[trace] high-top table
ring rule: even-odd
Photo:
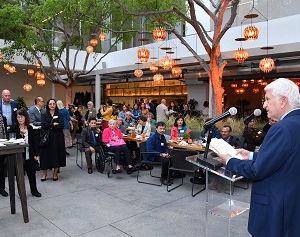
[[[8,173],[9,191],[11,211],[11,215],[16,213],[15,197],[15,183],[14,176],[16,175],[17,186],[18,188],[21,204],[23,215],[24,222],[27,223],[29,222],[27,202],[26,192],[25,187],[24,176],[23,159],[22,152],[24,152],[24,148],[28,146],[29,145],[24,144],[26,145],[11,144],[13,145],[1,146],[0,149],[0,155],[7,155]]]

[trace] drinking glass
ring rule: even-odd
[[[12,139],[16,139],[16,133],[9,133],[9,139],[11,140]]]

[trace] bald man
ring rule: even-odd
[[[156,114],[157,118],[156,121],[158,122],[162,122],[166,123],[168,119],[168,116],[174,111],[168,111],[168,109],[166,105],[167,103],[165,99],[162,99],[161,102],[161,104],[157,106],[156,110]]]
[[[2,92],[2,100],[0,104],[0,107],[2,116],[6,117],[7,121],[7,126],[9,127],[15,124],[16,116],[16,112],[19,108],[19,106],[18,102],[11,100],[11,93],[8,89],[4,89]]]

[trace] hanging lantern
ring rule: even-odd
[[[271,72],[274,66],[274,62],[270,57],[266,57],[264,58],[260,61],[259,66],[262,71],[262,72],[267,73]]]
[[[251,79],[250,82],[253,83],[256,81],[253,79]]]
[[[156,73],[158,70],[158,65],[157,67],[156,63],[152,62],[154,63],[151,63],[150,67],[149,65],[149,69],[152,73]]]
[[[37,81],[37,85],[40,86],[44,86],[45,84],[45,80],[43,79],[38,79]]]
[[[235,89],[235,91],[236,94],[241,94],[245,93],[245,89],[243,88],[239,88]]]
[[[9,70],[10,66],[9,64],[5,64],[3,65],[4,69]]]
[[[87,53],[89,54],[93,52],[94,50],[93,46],[87,46],[86,49]]]
[[[263,86],[267,86],[268,84],[268,82],[262,82],[261,85]]]
[[[28,69],[27,72],[29,76],[30,74],[30,76],[34,74],[34,70],[32,69]]]
[[[97,46],[98,42],[98,40],[96,38],[92,38],[90,41],[91,46],[93,46],[93,47]]]
[[[35,74],[35,76],[38,80],[39,79],[41,78],[41,74],[43,74],[39,71],[38,70]]]
[[[160,65],[163,69],[168,70],[168,69],[173,67],[175,64],[175,60],[171,58],[167,57],[169,56],[164,56],[160,61]]]
[[[236,83],[232,83],[234,84],[231,84],[232,89],[233,88],[237,88],[237,84]]]
[[[35,64],[36,68],[41,68],[41,66],[39,62],[37,61]]]
[[[242,48],[238,48],[234,53],[233,56],[235,60],[236,60],[240,63],[244,62],[247,59],[249,55],[247,51],[246,50]]]
[[[30,85],[28,82],[23,86],[23,89],[27,92],[31,91],[32,89],[31,83]]]
[[[4,58],[3,57],[3,56],[0,52],[0,59]]]
[[[259,36],[259,32],[258,28],[254,27],[256,26],[251,25],[247,27],[244,30],[244,38],[247,40],[252,41],[257,40],[258,36]]]
[[[175,77],[179,77],[182,73],[182,71],[180,67],[179,66],[176,66],[172,67],[172,75],[177,76]]]
[[[160,27],[159,27],[153,30],[153,39],[158,42],[165,40],[165,39],[167,35],[166,30]]]
[[[253,91],[254,94],[256,94],[260,91],[259,90],[258,88],[254,88]]]
[[[12,73],[16,72],[16,68],[14,66],[10,66],[8,70],[10,72],[8,73]]]
[[[39,79],[43,79],[44,81],[45,77],[45,74],[41,72],[40,75]]]
[[[146,48],[139,48],[137,52],[137,56],[140,60],[143,64],[144,63],[147,62],[150,56],[150,51]]]
[[[248,83],[242,83],[242,87],[245,88],[249,87],[248,86]]]
[[[258,84],[260,84],[264,81],[262,79],[258,79],[260,80],[257,80]]]
[[[102,41],[106,40],[107,37],[105,33],[101,32],[98,36],[98,38]]]
[[[134,75],[138,78],[142,77],[143,73],[144,72],[140,69],[136,69],[134,72]]]
[[[162,82],[164,80],[163,76],[159,73],[155,74],[153,77],[153,81],[156,82]]]

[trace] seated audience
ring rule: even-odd
[[[109,126],[108,128],[104,129],[102,137],[102,141],[108,145],[111,152],[115,153],[115,157],[116,169],[115,168],[116,173],[121,173],[122,171],[120,167],[120,161],[121,155],[123,152],[127,166],[127,174],[131,174],[133,170],[133,166],[131,164],[131,160],[129,151],[123,138],[123,136],[121,132],[117,127],[117,125],[116,120],[115,120],[110,119],[108,124]]]
[[[170,155],[168,153],[168,148],[166,140],[164,135],[166,127],[166,124],[163,122],[157,122],[156,127],[156,131],[153,135],[149,137],[146,143],[147,151],[148,152],[153,152],[155,153],[147,154],[146,157],[146,161],[158,162],[162,162],[161,183],[165,185],[171,185],[172,183],[171,181],[167,179],[168,175],[168,170],[170,159],[169,160]]]
[[[117,120],[117,127],[120,131],[121,130],[122,133],[125,134],[127,133],[126,127],[123,125],[123,118],[122,117],[118,117]]]
[[[138,134],[140,134],[144,136],[150,136],[151,130],[151,126],[148,122],[147,124],[147,119],[144,117],[139,117],[138,120],[138,127],[137,125]]]
[[[273,124],[274,125],[277,121],[278,123],[278,120],[269,118],[269,120],[267,124],[263,127],[263,131],[267,134],[267,133]]]
[[[124,104],[122,107],[122,111],[119,112],[118,116],[123,118],[124,120],[126,117],[126,115],[129,110],[128,111],[128,106]]]
[[[93,171],[92,166],[93,168],[92,159],[92,154],[96,152],[100,149],[101,139],[101,132],[100,128],[97,128],[96,125],[97,119],[94,117],[90,117],[88,120],[88,126],[84,128],[83,129],[81,134],[82,144],[85,150],[86,161],[87,163],[88,173],[92,175]]]
[[[212,126],[212,131],[211,138],[221,138],[221,134],[218,128],[214,126]],[[202,138],[206,141],[207,137],[208,137],[209,129],[205,128],[202,130],[201,130],[200,134]],[[209,118],[205,120],[205,123],[211,120],[213,118]]]
[[[182,139],[183,134],[187,134],[189,135],[189,139],[191,138],[190,134],[191,130],[187,127],[183,116],[178,116],[175,120],[174,125],[171,130],[171,139],[174,140],[178,140]]]
[[[255,128],[254,127],[254,120],[252,119],[245,127],[243,134],[243,136],[245,140],[243,148],[250,151],[255,151],[256,146],[260,146],[262,143],[266,134],[266,133]]]
[[[138,104],[136,103],[135,103],[132,110],[131,109],[132,117],[132,118],[136,120],[136,119],[142,115],[142,111],[140,109]]]
[[[231,135],[232,129],[229,125],[224,125],[222,128],[221,133],[222,139],[226,141],[228,143],[235,148],[242,148],[242,146],[241,142],[238,137],[233,136]]]
[[[124,125],[126,128],[134,126],[135,122],[136,121],[132,118],[132,114],[129,110],[128,112],[127,110],[126,115],[123,121]]]
[[[147,122],[151,125],[156,125],[156,121],[154,119],[154,115],[151,113],[149,113],[147,117]]]

